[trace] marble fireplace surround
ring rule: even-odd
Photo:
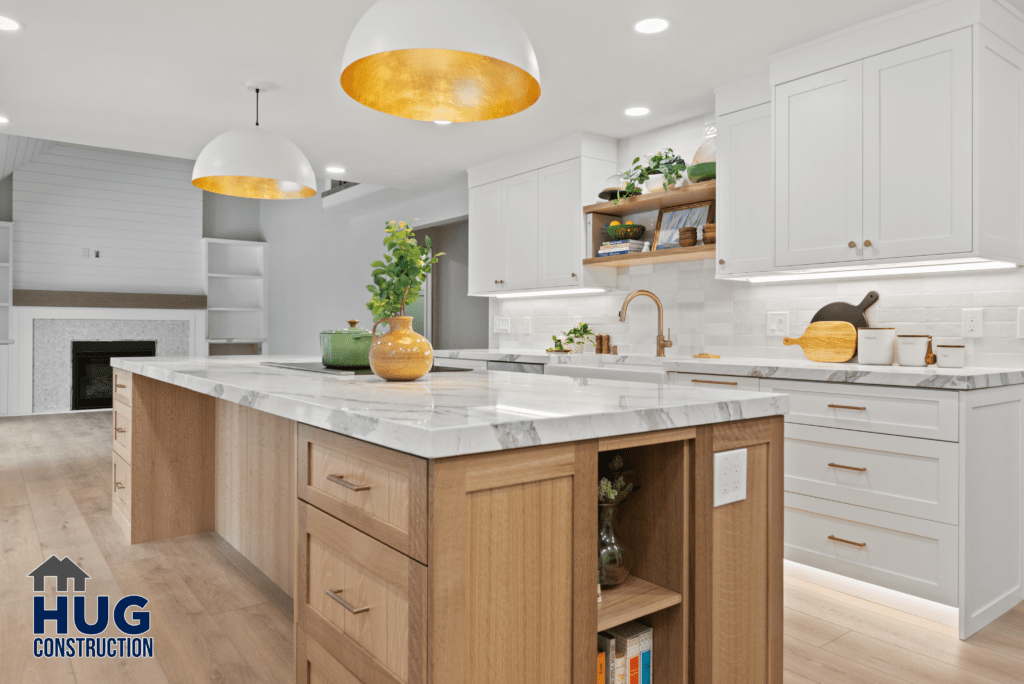
[[[13,351],[18,361],[13,366],[11,413],[17,415],[71,411],[71,341],[156,340],[158,356],[205,356],[206,319],[204,310],[140,309],[72,307],[14,307]]]

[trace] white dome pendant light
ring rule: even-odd
[[[518,113],[533,105],[541,95],[538,63],[531,42],[520,24],[508,11],[489,0],[379,0],[360,18],[349,39],[343,56],[341,86],[353,99],[375,110],[405,118],[424,121],[467,122],[495,119]]]
[[[193,170],[192,185],[207,191],[239,197],[261,199],[297,199],[317,195],[315,174],[309,162],[299,148],[284,136],[259,129],[259,91],[266,86],[248,82],[247,88],[256,92],[256,127],[252,129],[238,129],[225,132],[208,143],[197,159]]]

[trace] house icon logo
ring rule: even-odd
[[[43,592],[45,588],[45,578],[54,576],[57,580],[57,591],[62,592],[68,592],[68,579],[73,580],[74,592],[86,592],[86,580],[91,577],[67,556],[61,560],[53,555],[26,576],[33,578],[33,592]]]

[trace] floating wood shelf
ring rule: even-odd
[[[650,193],[623,199],[617,205],[611,201],[585,206],[583,210],[585,214],[595,213],[612,216],[623,216],[712,200],[716,199],[716,180],[699,183]]]
[[[602,600],[598,605],[598,631],[603,631],[681,603],[682,594],[658,586],[631,575],[620,586],[602,590]]]
[[[618,268],[644,264],[654,264],[707,259],[713,259],[716,254],[715,245],[698,245],[693,247],[685,247],[647,252],[641,252],[615,256],[586,258],[582,261],[585,266]]]

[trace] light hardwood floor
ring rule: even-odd
[[[292,675],[292,624],[286,601],[274,587],[265,585],[214,533],[130,546],[114,523],[110,508],[110,413],[83,413],[66,415],[0,419],[0,683],[107,683],[289,682]],[[953,629],[793,579],[787,578],[785,590],[785,684],[1024,684],[1024,603],[964,643],[958,640]],[[31,580],[24,575],[51,554],[72,556],[90,575],[88,596],[136,593],[151,598],[155,660],[100,659],[38,660],[31,655]],[[51,579],[46,594],[56,592]]]

